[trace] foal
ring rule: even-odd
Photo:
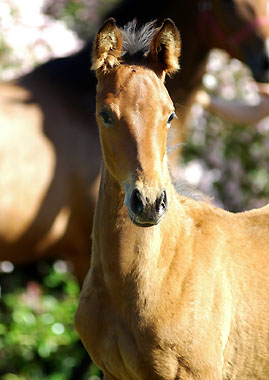
[[[174,23],[167,18],[158,30],[149,23],[136,33],[132,28],[118,29],[113,19],[109,19],[102,27],[96,37],[93,54],[93,65],[98,79],[96,113],[103,155],[103,164],[100,191],[94,219],[92,265],[84,283],[75,320],[76,327],[90,356],[103,371],[105,380],[258,380],[269,380],[269,206],[241,214],[233,214],[178,194],[171,183],[165,150],[167,131],[174,116],[174,106],[164,85],[164,78],[178,69],[178,58],[180,51],[180,37]]]

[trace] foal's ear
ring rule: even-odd
[[[157,31],[153,37],[152,44],[151,42],[150,56],[157,68],[161,70],[161,76],[166,74],[170,75],[175,72],[180,68],[178,60],[180,55],[181,45],[180,34],[174,23],[171,19],[165,19],[162,25]]]
[[[92,69],[101,72],[106,73],[112,68],[120,64],[119,59],[121,55],[122,51],[122,40],[121,33],[119,29],[116,25],[115,19],[109,17],[104,23],[101,27],[95,38],[92,55]]]

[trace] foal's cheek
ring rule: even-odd
[[[115,149],[114,144],[111,144],[111,142],[109,138],[106,133],[103,133],[102,129],[100,132],[101,143],[103,152],[103,157],[106,165],[110,172],[114,172],[113,173],[114,176],[115,158],[113,152]]]
[[[103,155],[105,162],[107,168],[112,176],[118,180],[120,180],[123,175],[122,173],[123,169],[123,161],[119,159],[121,150],[118,142],[113,135],[113,131],[111,132],[108,130],[103,130],[105,131],[101,131],[101,140],[103,148]]]

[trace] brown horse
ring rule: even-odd
[[[53,60],[39,67],[30,73],[14,81],[0,84],[0,260],[9,260],[17,264],[49,257],[62,257],[72,262],[76,276],[82,282],[90,263],[90,234],[98,186],[101,155],[94,113],[96,80],[94,75],[89,73],[89,59],[92,43],[88,42],[84,49],[72,56]],[[219,47],[228,50],[231,54],[249,64],[256,79],[264,81],[268,78],[268,57],[265,53],[265,0],[223,0],[201,1],[196,0],[184,1],[167,0],[164,4],[153,1],[131,0],[123,2],[112,14],[122,23],[136,17],[145,21],[153,18],[174,16],[176,23],[181,30],[183,55],[180,63],[182,72],[175,77],[175,81],[167,82],[180,114],[180,122],[184,120],[195,93],[200,85],[210,48]],[[186,130],[175,125],[177,130],[184,136]],[[179,136],[179,141],[183,141],[183,136]]]
[[[236,380],[267,380],[269,376],[269,206],[245,213],[233,214],[200,201],[196,201],[176,193],[169,174],[166,152],[166,136],[176,110],[164,84],[164,77],[178,69],[178,57],[180,50],[179,34],[173,22],[168,19],[156,30],[149,23],[134,35],[127,25],[123,31],[116,27],[114,19],[109,19],[99,31],[94,48],[93,65],[98,78],[96,111],[103,156],[101,183],[94,222],[92,264],[84,283],[76,316],[76,327],[91,357],[103,371],[105,380]]]

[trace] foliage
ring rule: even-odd
[[[81,363],[86,354],[74,329],[73,322],[74,313],[76,309],[80,290],[76,281],[67,269],[66,262],[56,261],[52,266],[47,263],[40,263],[36,266],[28,267],[27,271],[18,269],[10,273],[2,273],[0,278],[2,291],[0,310],[0,380],[34,380],[38,379],[57,380],[67,380],[71,378],[72,371]],[[90,379],[95,375],[99,375],[99,371],[93,364],[83,379]]]
[[[186,176],[205,193],[213,197],[216,203],[228,210],[236,212],[261,207],[269,202],[269,118],[265,119],[256,125],[232,125],[215,116],[203,111],[199,105],[194,105],[189,130],[189,136],[184,149],[184,163]],[[229,60],[225,52],[215,51],[211,54],[204,80],[204,87],[218,96],[231,100],[235,98],[254,104],[258,100],[257,88],[247,68],[237,60]]]
[[[11,79],[20,74],[29,71],[35,65],[47,61],[49,58],[63,56],[71,53],[79,49],[82,45],[84,40],[89,38],[95,31],[101,21],[102,15],[118,3],[121,0],[28,0],[25,3],[20,0],[0,0],[0,27],[1,31],[0,42],[0,78],[7,79]]]
[[[56,20],[44,14],[43,7],[47,0],[28,0],[25,3],[20,0],[0,0],[0,28],[1,32],[0,41],[0,78],[5,79],[11,79],[16,76],[29,70],[36,64],[46,61],[52,56],[61,56],[70,53],[78,48],[82,44],[75,33],[67,28],[64,21]]]
[[[103,14],[107,14],[109,10],[119,2],[119,0],[52,0],[48,0],[45,9],[45,13],[52,16],[57,19],[62,20],[67,24],[68,28],[74,30],[80,38],[84,39],[88,39],[89,35],[94,34],[96,27],[100,22],[101,17]]]

